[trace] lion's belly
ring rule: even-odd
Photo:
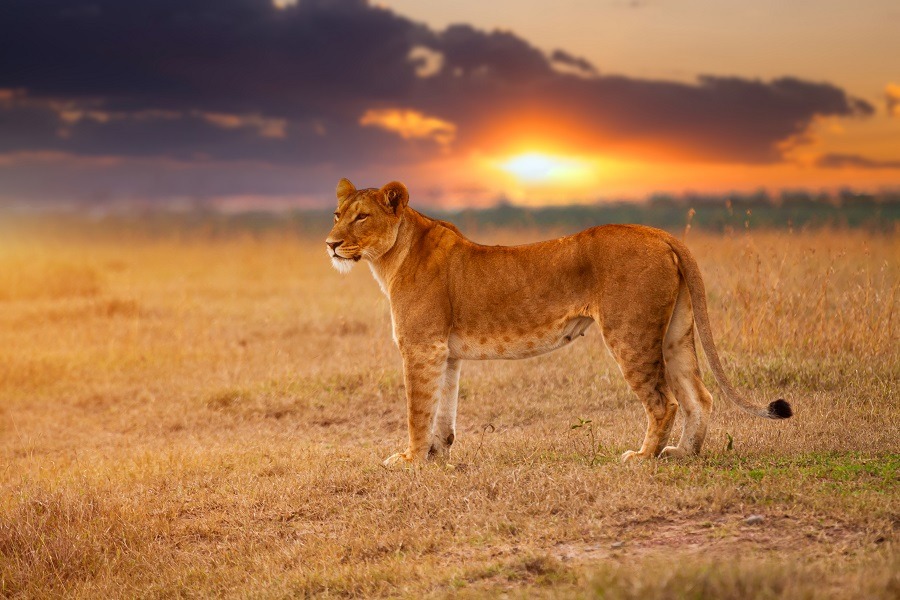
[[[456,328],[450,333],[449,340],[450,356],[462,359],[515,359],[531,357],[560,348],[582,335],[594,321],[590,317],[576,316],[561,319],[551,323],[531,327],[524,325],[499,326],[493,322],[481,324],[477,327],[467,328]]]

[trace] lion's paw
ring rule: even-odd
[[[624,463],[637,462],[641,459],[646,459],[651,457],[638,451],[633,451],[629,450],[621,455],[621,461]]]
[[[409,466],[413,464],[413,460],[408,451],[405,452],[393,454],[383,461],[382,465],[389,468],[397,468]]]
[[[682,448],[675,446],[667,446],[660,452],[659,457],[661,459],[675,459],[683,457],[687,455],[687,451]]]
[[[427,454],[427,460],[445,460],[449,458],[451,451],[451,447],[453,440],[453,436],[452,434],[448,437],[443,439],[436,437],[434,438]]]

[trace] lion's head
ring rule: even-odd
[[[373,188],[357,190],[351,182],[344,178],[338,183],[336,191],[338,204],[334,216],[334,225],[326,241],[326,248],[334,267],[342,273],[349,272],[354,262],[364,259],[375,260],[391,249],[396,241],[401,215],[408,202],[409,196],[405,186],[398,182],[391,182],[379,189]]]

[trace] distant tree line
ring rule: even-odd
[[[590,204],[525,207],[502,201],[489,208],[450,210],[422,208],[430,216],[451,221],[469,235],[496,229],[550,229],[560,232],[572,232],[596,225],[611,223],[638,223],[673,231],[683,231],[686,226],[717,232],[732,232],[747,229],[784,229],[847,228],[887,232],[900,231],[900,191],[864,194],[845,191],[835,194],[815,194],[803,191],[784,192],[774,197],[761,190],[751,194],[705,195],[691,194],[681,196],[655,195],[644,201],[606,201]],[[123,232],[149,236],[226,236],[234,234],[255,234],[270,231],[290,231],[312,235],[322,235],[331,228],[332,209],[277,212],[263,210],[228,213],[200,208],[195,210],[176,212],[157,209],[86,216],[82,213],[54,214],[45,213],[0,215],[0,230],[16,231],[31,226],[63,232],[67,231]]]
[[[775,198],[763,191],[752,194],[708,195],[688,195],[682,196],[656,195],[643,202],[607,202],[590,205],[551,206],[527,208],[504,203],[485,209],[472,209],[435,215],[455,222],[462,228],[508,227],[559,228],[565,230],[577,230],[604,223],[638,223],[670,230],[692,227],[721,232],[752,228],[800,229],[830,227],[893,230],[900,226],[900,192],[876,194],[858,194],[847,191],[832,195],[803,192],[784,192]]]

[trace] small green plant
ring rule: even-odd
[[[601,442],[596,439],[596,434],[593,428],[592,420],[578,417],[578,422],[570,426],[570,430],[580,430],[585,433],[580,442],[577,438],[573,441],[576,452],[584,457],[589,466],[593,466],[600,462],[603,447]]]
[[[734,449],[734,440],[730,433],[726,432],[725,434],[727,439],[725,450],[727,452],[733,451]]]

